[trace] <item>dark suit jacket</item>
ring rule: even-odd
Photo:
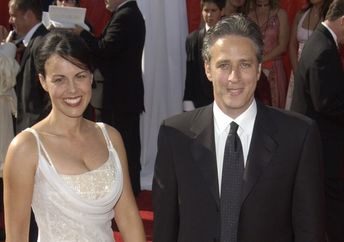
[[[293,242],[324,241],[323,212],[324,201],[320,142],[319,134],[315,122],[303,116],[282,112],[259,104],[243,179],[242,200],[238,233],[238,242]],[[220,207],[217,168],[214,137],[214,127],[212,105],[170,118],[163,122],[159,132],[158,147],[153,186],[154,230],[154,242],[204,242],[219,241],[220,229]]]
[[[212,83],[208,79],[205,73],[204,64],[202,54],[203,39],[205,35],[205,28],[203,28],[193,32],[188,35],[186,42],[186,56],[187,54],[186,70],[185,87],[183,100],[188,100],[193,101],[196,108],[207,105],[213,102],[213,92]]]
[[[48,31],[42,23],[34,33],[27,47],[26,47],[21,60],[20,69],[16,79],[17,80],[16,89],[15,87],[18,100],[18,117],[16,121],[16,127],[17,133],[22,130],[26,128],[31,126],[46,116],[49,111],[49,104],[47,96],[40,84],[36,70],[34,64],[34,57],[39,45],[41,39]]]
[[[97,39],[87,31],[81,32],[81,37],[84,38],[92,50],[96,58],[96,64],[104,78],[103,101],[103,108],[107,110],[113,110],[127,112],[141,113],[144,109],[144,90],[143,86],[141,62],[145,38],[145,22],[136,2],[128,2],[122,6],[115,12],[112,15],[100,38]]]
[[[308,40],[302,52],[298,66],[295,75],[295,83],[294,92],[291,110],[304,114],[317,121],[323,141],[326,173],[326,177],[338,177],[342,176],[344,156],[343,152],[344,146],[344,73],[342,68],[340,54],[334,39],[329,31],[321,24],[320,24]]]

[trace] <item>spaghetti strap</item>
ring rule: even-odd
[[[30,132],[35,136],[38,148],[38,153],[39,157],[43,155],[44,156],[47,158],[47,161],[52,168],[57,174],[57,172],[48,153],[42,143],[39,137],[39,135],[37,131],[35,129],[31,128],[28,128],[23,131],[27,131]],[[43,150],[43,154],[42,155],[41,150]]]
[[[95,123],[101,128],[102,132],[107,144],[108,149],[114,149],[113,145],[110,138],[104,123],[100,122]]]

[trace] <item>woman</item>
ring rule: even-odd
[[[45,242],[54,241],[101,241],[107,242],[114,241],[111,222],[114,217],[124,241],[145,241],[143,227],[131,188],[125,151],[121,137],[117,130],[101,123],[95,123],[83,118],[83,113],[91,98],[92,70],[90,53],[85,43],[77,36],[69,32],[53,31],[45,36],[36,56],[36,67],[41,85],[50,97],[52,109],[47,117],[32,127],[22,132],[16,136],[10,145],[4,168],[4,193],[6,242],[19,242],[28,241],[28,232],[30,217],[30,206],[32,206],[39,229],[39,241]]]
[[[282,55],[287,49],[289,37],[288,17],[286,11],[278,7],[277,0],[255,0],[251,3],[252,5],[248,17],[257,23],[259,26],[263,35],[264,45],[263,71],[269,81],[272,106],[284,108],[287,88],[286,74],[284,69]]]
[[[287,95],[285,108],[289,110],[291,105],[293,92],[294,88],[294,71],[296,69],[298,62],[298,58],[300,57],[304,44],[308,39],[314,30],[320,22],[324,20],[327,11],[331,0],[309,0],[306,8],[299,11],[295,16],[291,30],[290,38],[289,43],[289,56],[292,67],[292,72],[290,78],[288,90]]]
[[[16,50],[16,46],[12,43],[8,42],[9,43],[1,43],[0,48],[0,135],[0,171],[2,174],[2,168],[6,153],[9,145],[14,136],[13,123],[13,116],[16,116],[17,112],[17,98],[14,89],[16,82],[16,76],[19,70],[19,65],[15,59]]]

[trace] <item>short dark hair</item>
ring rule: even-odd
[[[333,0],[333,1],[330,5],[328,11],[327,10],[326,20],[333,21],[334,21],[343,16],[344,16],[344,0]]]
[[[200,1],[201,7],[202,10],[205,3],[212,3],[216,4],[219,9],[221,10],[225,7],[226,3],[226,0],[202,0]]]
[[[13,4],[14,9],[25,12],[29,10],[31,10],[34,14],[38,21],[42,19],[42,8],[41,1],[39,0],[10,0],[8,5]]]
[[[259,26],[254,22],[241,14],[235,14],[228,17],[226,17],[217,22],[216,25],[209,29],[206,34],[204,38],[203,43],[202,55],[204,62],[209,63],[211,59],[210,49],[217,40],[225,36],[230,35],[235,35],[250,38],[256,46],[256,54],[258,62],[261,63],[263,59],[263,50],[264,46],[263,39]]]
[[[35,65],[37,73],[41,74],[45,77],[45,63],[52,55],[56,54],[70,62],[75,65],[84,70],[94,71],[90,49],[82,38],[78,35],[72,32],[65,30],[55,29],[43,37],[41,41],[35,57]]]

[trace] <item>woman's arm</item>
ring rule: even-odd
[[[294,19],[293,24],[291,30],[289,42],[289,57],[292,67],[292,69],[293,73],[296,69],[298,61],[298,50],[297,31],[297,27],[300,20],[301,15],[302,17],[302,13],[300,10],[296,15]]]
[[[118,131],[108,126],[107,126],[110,136],[112,142],[118,154],[121,163],[123,175],[123,190],[118,202],[114,208],[115,212],[115,220],[120,232],[122,237],[125,242],[146,242],[146,240],[143,226],[132,190],[129,175],[126,154],[123,142],[121,136]]]
[[[280,21],[279,30],[279,34],[278,43],[276,47],[274,48],[264,56],[263,61],[267,61],[272,60],[284,53],[287,50],[289,38],[289,30],[288,17],[286,11],[282,9],[279,9],[277,15],[278,13],[279,23]]]
[[[23,242],[28,241],[31,211],[31,206],[34,184],[34,180],[38,157],[37,152],[37,145],[34,136],[28,132],[23,132],[14,138],[9,147],[4,164],[4,199],[5,221],[6,242]]]

